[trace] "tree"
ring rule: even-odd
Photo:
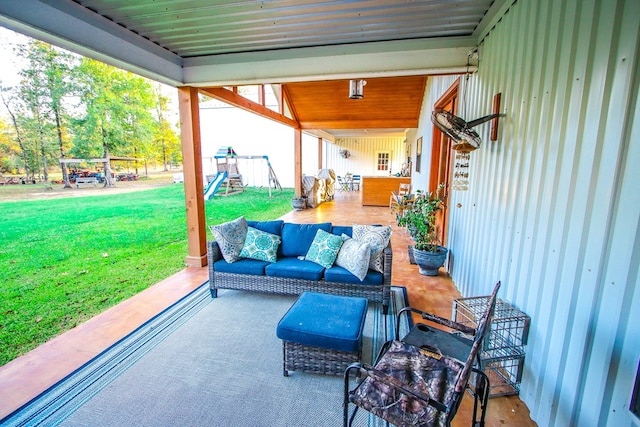
[[[0,118],[0,173],[16,173],[17,169],[17,165],[15,159],[19,157],[20,153],[20,149],[15,136],[15,130],[12,129],[12,125]]]
[[[46,43],[35,40],[31,40],[28,44],[17,46],[16,53],[27,60],[28,66],[19,72],[22,78],[18,91],[24,107],[24,128],[27,138],[33,141],[40,156],[40,164],[45,182],[48,181],[48,159],[56,160],[54,141],[57,142],[58,151],[61,158],[66,157],[65,141],[66,137],[66,125],[68,117],[63,99],[73,93],[73,86],[71,76],[71,71],[76,57],[64,52]],[[69,186],[66,164],[62,163],[61,167],[66,186]]]
[[[29,166],[30,164],[28,153],[29,152],[19,119],[16,110],[18,109],[16,96],[7,89],[3,88],[0,92],[0,97],[11,118],[11,120],[15,133],[15,139],[18,145],[20,151],[19,156],[21,157],[27,178],[28,178],[30,170]],[[16,167],[16,172],[19,172],[19,167]],[[5,93],[9,93],[9,96],[5,96]]]
[[[169,163],[175,163],[177,159],[181,164],[181,143],[176,133],[165,116],[168,111],[168,98],[162,94],[161,85],[157,82],[154,86],[156,105],[156,115],[157,125],[155,130],[154,139],[155,146],[157,150],[157,154],[160,158],[163,164],[163,171],[169,171]]]
[[[150,144],[153,132],[153,122],[150,111],[153,106],[153,92],[148,81],[131,73],[123,71],[91,59],[83,58],[78,69],[78,79],[81,86],[80,97],[84,107],[84,116],[77,121],[76,140],[76,151],[92,155],[101,150],[105,161],[104,168],[107,186],[114,186],[109,159],[112,153],[120,155],[135,155],[140,152],[145,152],[147,144]]]

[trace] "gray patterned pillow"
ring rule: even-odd
[[[339,236],[329,233],[321,229],[318,229],[311,245],[305,257],[305,259],[316,263],[326,268],[330,268],[333,264],[343,243],[343,238]]]
[[[360,225],[354,224],[353,227],[352,237],[357,240],[368,243],[371,248],[371,257],[369,267],[374,270],[383,273],[383,251],[389,243],[391,232],[391,226],[382,226]]]
[[[281,241],[281,237],[276,235],[261,231],[252,227],[248,227],[246,238],[244,245],[240,253],[240,258],[247,258],[271,262],[276,262],[277,258],[277,251]]]
[[[240,252],[241,251],[245,241],[248,227],[245,219],[243,216],[235,220],[218,225],[210,226],[210,229],[219,247],[223,257],[228,263],[232,263],[238,260]]]
[[[339,252],[335,263],[340,267],[344,268],[359,279],[361,281],[363,281],[368,271],[371,254],[371,249],[368,243],[359,241],[349,237],[345,234],[342,234],[342,238],[345,240]]]

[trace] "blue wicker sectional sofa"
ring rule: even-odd
[[[392,253],[390,241],[390,227],[373,226],[340,226],[329,223],[311,224],[298,224],[285,222],[281,220],[257,222],[249,221],[240,218],[234,222],[234,227],[216,226],[210,227],[216,239],[208,242],[209,283],[212,297],[217,298],[217,289],[233,289],[267,293],[299,295],[306,291],[338,295],[363,297],[375,302],[382,303],[384,312],[388,311],[391,281]],[[266,237],[275,242],[280,240],[273,258],[269,260],[262,259],[263,255],[245,258],[249,239],[257,241]],[[318,239],[323,236],[326,241],[335,242],[338,235],[344,242],[334,263],[325,262],[317,251]],[[353,269],[349,259],[344,260],[347,248],[362,247],[369,247],[371,258],[370,265]],[[386,240],[381,240],[376,233],[381,230],[388,232]],[[347,268],[336,264],[340,259]],[[355,228],[359,238],[353,238]],[[377,262],[372,258],[377,250]],[[313,252],[317,262],[311,260]],[[259,239],[253,236],[261,232]],[[229,252],[238,256],[229,257]],[[238,252],[243,244],[243,251]],[[248,227],[249,232],[243,231]]]

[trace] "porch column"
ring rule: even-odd
[[[186,265],[190,267],[201,267],[207,265],[206,231],[202,163],[200,125],[199,118],[198,89],[194,87],[179,87],[178,91],[181,133],[186,211],[188,246],[188,254],[185,259]]]
[[[299,128],[295,128],[294,131],[294,194],[296,198],[302,197],[302,130]]]
[[[323,160],[322,156],[323,152],[322,148],[323,146],[323,139],[322,137],[318,137],[318,148],[317,146],[318,152],[318,167],[317,169],[319,170],[323,168]]]

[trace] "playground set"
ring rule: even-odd
[[[272,194],[272,189],[278,189],[282,191],[281,185],[270,163],[268,156],[264,155],[238,155],[231,146],[227,146],[219,148],[215,156],[209,159],[216,162],[216,173],[206,176],[208,183],[205,188],[204,193],[205,200],[209,200],[217,194],[226,196],[243,192],[245,186],[242,175],[239,171],[238,164],[238,159],[255,160],[261,160],[265,161],[268,169],[268,176],[269,198]],[[217,191],[224,188],[224,192],[219,192]]]

